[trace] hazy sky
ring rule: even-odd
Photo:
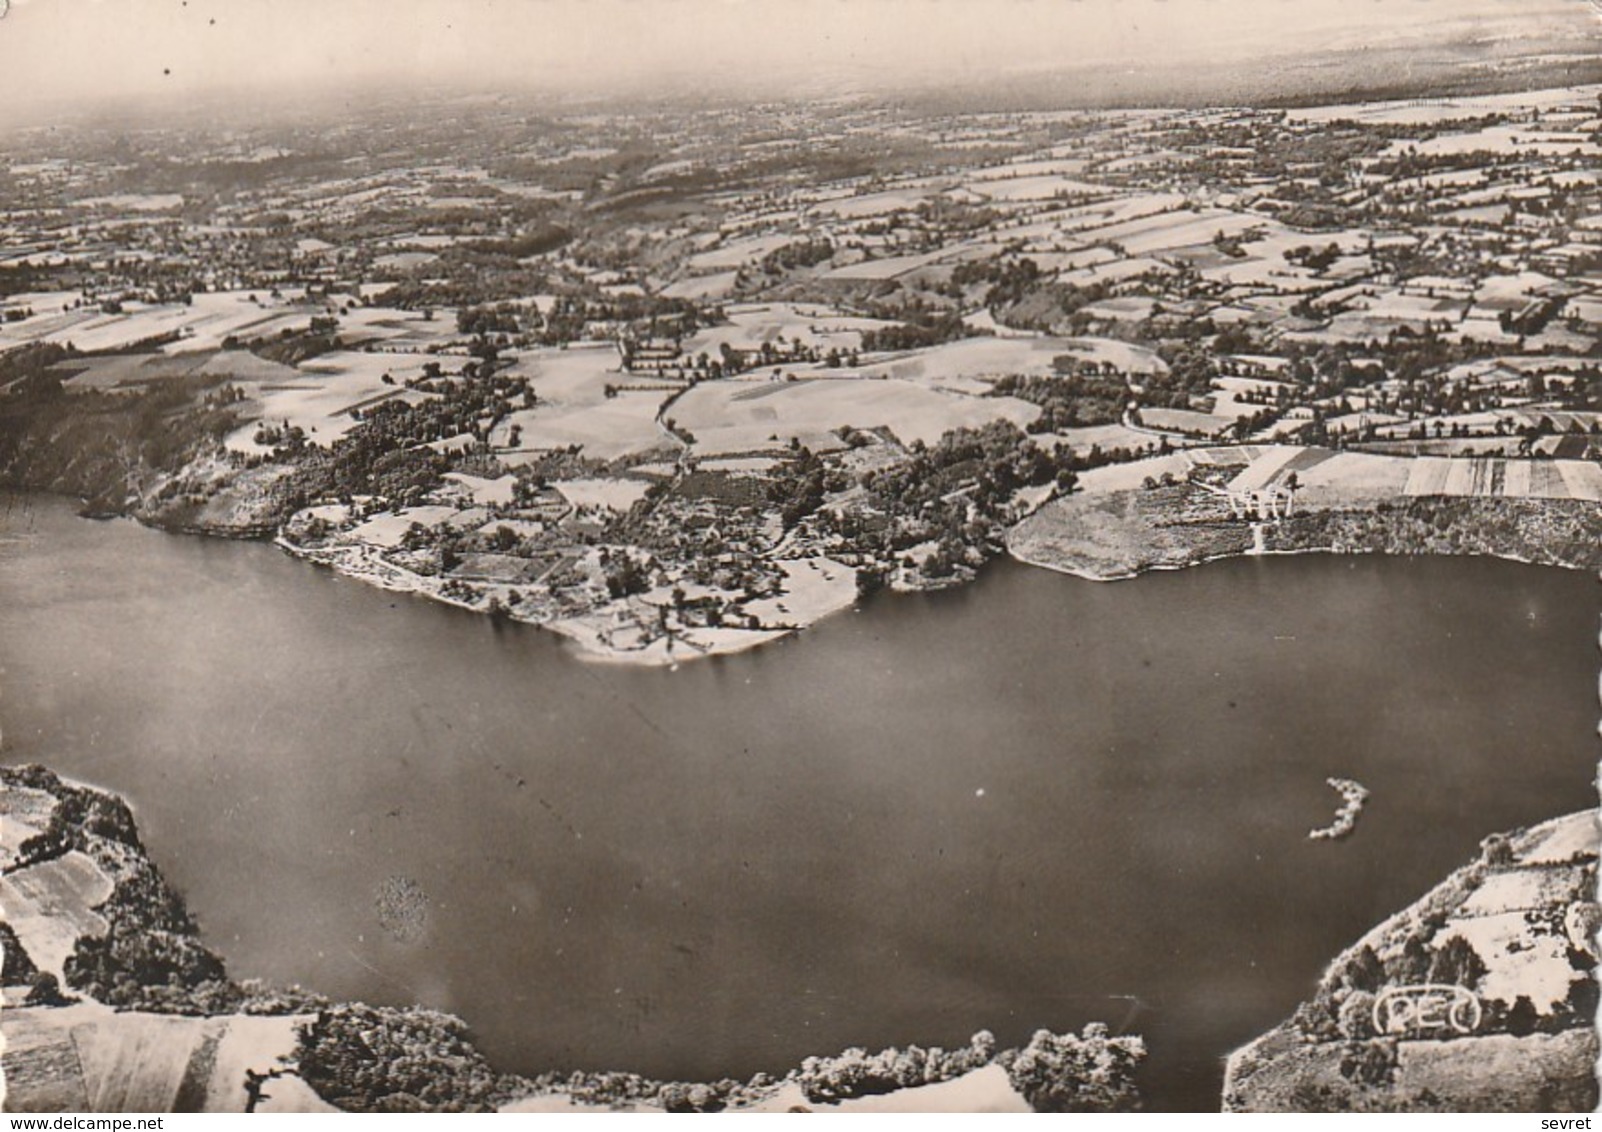
[[[1592,0],[13,0],[0,25],[0,105],[20,106],[41,98],[125,98],[163,92],[181,95],[227,88],[317,89],[419,79],[490,87],[527,84],[580,90],[665,76],[705,75],[709,88],[792,84],[822,75],[866,86],[935,78],[965,81],[1113,60],[1136,70],[1204,60],[1254,60],[1324,48],[1438,43],[1470,35],[1503,38],[1568,30],[1577,52],[1594,46],[1602,26]]]

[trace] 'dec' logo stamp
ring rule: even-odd
[[[1482,1019],[1482,1008],[1477,996],[1465,987],[1453,984],[1419,984],[1386,988],[1375,1000],[1372,1017],[1376,1033],[1418,1036],[1446,1031],[1467,1034],[1478,1028]]]

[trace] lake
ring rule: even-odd
[[[128,797],[155,861],[178,886],[235,975],[297,982],[333,997],[428,1005],[462,1015],[502,1070],[611,1069],[690,1079],[778,1071],[849,1046],[959,1044],[984,1027],[1008,1044],[1096,1019],[1146,1036],[1148,1108],[1216,1108],[1223,1054],[1289,1014],[1336,951],[1472,857],[1482,836],[1593,805],[1597,587],[1591,576],[1488,560],[1307,557],[1239,560],[1104,585],[1000,561],[970,587],[934,595],[883,595],[780,644],[667,672],[586,663],[552,635],[365,586],[258,544],[166,535],[123,521],[84,521],[61,499],[0,495],[0,724],[7,763],[40,762]],[[1340,804],[1326,776],[1356,777],[1373,792],[1353,836],[1337,843],[1306,839]]]

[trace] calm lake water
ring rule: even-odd
[[[1002,562],[956,593],[880,598],[774,647],[663,672],[582,663],[553,636],[363,586],[259,545],[166,535],[126,523],[80,520],[62,500],[0,495],[0,713],[6,762],[38,762],[125,794],[135,807],[148,845],[237,975],[298,982],[338,998],[422,1003],[461,1014],[503,1069],[614,1068],[688,1079],[780,1070],[851,1045],[957,1044],[982,1027],[1009,1043],[1098,1019],[1147,1036],[1150,1108],[1215,1108],[1223,1054],[1287,1015],[1336,951],[1471,857],[1483,835],[1593,805],[1597,584],[1590,576],[1492,561],[1312,557],[1235,561],[1110,585]],[[1354,836],[1337,844],[1306,839],[1339,805],[1326,775],[1356,777],[1373,791]],[[428,918],[397,931],[391,895],[421,889]]]

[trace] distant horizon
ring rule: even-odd
[[[1587,0],[1077,0],[781,0],[523,0],[459,0],[445,7],[408,0],[244,4],[231,0],[14,0],[0,24],[0,126],[17,126],[55,115],[161,115],[234,103],[258,119],[391,97],[415,88],[456,95],[553,96],[573,101],[702,98],[930,97],[1001,104],[1107,105],[1224,103],[1246,99],[1280,101],[1385,85],[1430,87],[1475,79],[1484,69],[1542,59],[1559,81],[1590,82],[1602,69],[1602,18]],[[1586,73],[1563,80],[1563,58]]]

